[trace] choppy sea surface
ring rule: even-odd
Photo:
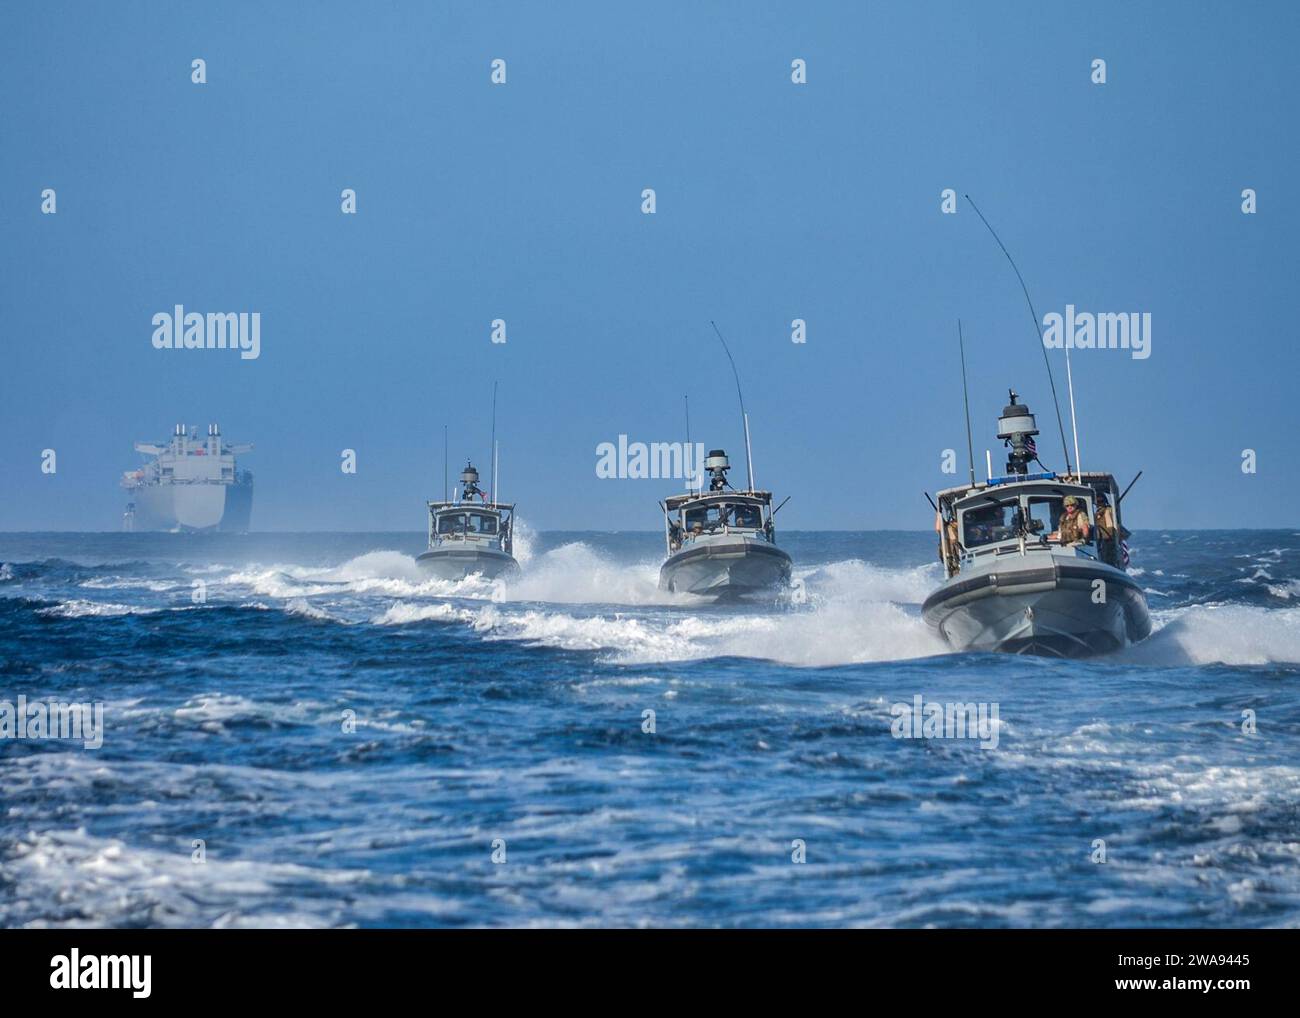
[[[1157,630],[1143,645],[1084,663],[950,653],[920,620],[919,604],[940,579],[932,534],[883,532],[782,534],[796,564],[796,590],[752,605],[717,605],[655,589],[662,539],[651,533],[524,534],[517,581],[442,583],[419,572],[420,534],[0,534],[0,698],[103,704],[102,747],[57,739],[0,738],[0,925],[171,926],[715,925],[1022,926],[1300,926],[1300,535],[1293,531],[1139,532],[1131,571],[1147,591]],[[892,705],[925,702],[997,705],[996,746],[970,738],[895,738]]]

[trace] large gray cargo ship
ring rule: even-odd
[[[155,458],[137,470],[125,472],[121,482],[130,497],[123,519],[124,529],[138,531],[206,531],[241,532],[249,530],[254,482],[251,472],[237,470],[235,456],[252,450],[252,445],[233,445],[225,443],[216,424],[209,425],[206,437],[199,437],[197,426],[176,425],[169,444],[135,443],[135,450]]]

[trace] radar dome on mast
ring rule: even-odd
[[[479,473],[471,463],[467,461],[467,465],[460,475],[460,480],[463,488],[462,499],[468,499],[475,495],[483,495],[478,485]]]
[[[705,460],[704,466],[711,476],[710,491],[723,491],[727,483],[726,474],[730,468],[729,460],[724,450],[711,450]]]
[[[1013,390],[1009,390],[1009,405],[1004,408],[999,419],[997,437],[1004,440],[1004,444],[1010,447],[1007,463],[1007,472],[1022,475],[1028,474],[1028,465],[1037,458],[1036,446],[1032,437],[1039,434],[1034,416],[1026,405],[1019,402],[1019,397]]]

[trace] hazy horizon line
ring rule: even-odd
[[[294,530],[282,529],[239,532],[203,531],[143,531],[58,529],[54,530],[12,530],[0,531],[0,537],[17,536],[53,535],[137,536],[164,535],[191,537],[226,537],[317,534],[322,535],[393,535],[427,537],[426,530],[353,530],[319,529]],[[1269,527],[1203,527],[1195,528],[1145,527],[1130,531],[1135,534],[1148,533],[1205,533],[1226,532],[1233,533],[1300,532],[1296,527],[1273,526]],[[837,534],[890,533],[931,535],[934,531],[927,529],[881,528],[848,528],[782,529],[781,534]],[[584,529],[535,529],[535,534],[640,534],[662,536],[662,528],[646,530],[634,529],[607,530],[588,528]]]

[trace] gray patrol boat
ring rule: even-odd
[[[1146,638],[1152,630],[1145,593],[1127,573],[1128,554],[1121,517],[1122,497],[1111,474],[1077,471],[1060,476],[1050,470],[1031,474],[1028,466],[1038,458],[1033,436],[1038,434],[1034,417],[1013,391],[999,421],[998,435],[1010,449],[1006,475],[939,492],[937,510],[946,581],[925,600],[921,611],[926,622],[938,630],[956,651],[993,651],[1061,657],[1080,657],[1112,651]],[[1062,542],[1060,524],[1067,498],[1072,498],[1089,527],[1088,539]],[[1098,506],[1108,507],[1113,519],[1112,535],[1104,536],[1096,524]]]
[[[472,464],[468,463],[460,476],[461,488],[452,500],[428,502],[428,550],[417,557],[417,563],[439,579],[455,581],[478,573],[488,580],[518,573],[519,567],[513,555],[513,517],[515,505],[493,502],[479,487],[479,473]]]
[[[776,590],[791,583],[792,558],[777,546],[773,518],[788,499],[772,509],[772,493],[755,489],[749,426],[738,370],[727,343],[715,323],[710,323],[730,362],[736,386],[745,444],[747,479],[746,490],[732,489],[726,476],[731,466],[724,450],[712,450],[703,462],[710,479],[708,490],[700,489],[671,497],[660,503],[665,519],[665,536],[668,557],[661,566],[658,584],[661,590],[727,599]],[[686,420],[686,449],[691,450],[688,400]],[[699,463],[687,474],[699,473]]]
[[[710,477],[709,489],[670,497],[663,502],[668,557],[660,570],[659,588],[672,592],[731,599],[788,585],[792,574],[792,558],[776,545],[771,492],[752,490],[738,491],[730,488],[725,477],[730,465],[724,450],[712,450],[703,464]]]

